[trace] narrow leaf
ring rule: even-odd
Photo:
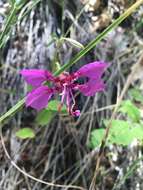
[[[70,43],[74,46],[78,48],[84,49],[84,46],[82,44],[75,40],[74,39],[62,37],[61,40],[64,40]]]

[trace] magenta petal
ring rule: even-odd
[[[85,77],[83,76],[88,77],[94,79],[99,79],[102,75],[105,69],[106,67],[107,69],[108,64],[101,61],[95,61],[97,62],[90,63],[85,65],[79,69],[76,73],[79,77]]]
[[[49,100],[53,94],[53,91],[49,88],[46,86],[42,86],[34,90],[29,93],[28,94],[26,100],[26,106],[29,107],[35,108],[35,109],[39,111],[40,110],[46,107],[48,103]]]
[[[96,82],[91,79],[92,80],[90,80],[86,83],[82,85],[79,85],[78,88],[85,96],[91,96],[95,95],[96,92],[103,91],[105,89],[105,85],[102,80],[96,81]]]
[[[80,116],[81,112],[80,114],[80,110],[76,110],[73,112],[72,113],[73,116],[78,116],[76,117]]]
[[[30,69],[25,69],[20,72],[20,73],[24,78],[28,84],[32,85],[33,87],[37,87],[41,85],[43,82],[48,80],[50,81],[54,79],[53,75],[48,71],[44,70],[32,69],[28,70]]]

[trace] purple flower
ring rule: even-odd
[[[80,111],[76,107],[76,103],[74,98],[73,91],[78,90],[84,94],[86,96],[91,96],[95,95],[96,92],[103,91],[105,87],[105,85],[101,79],[101,77],[105,69],[106,67],[107,69],[107,64],[103,62],[98,61],[96,62],[90,63],[82,67],[77,71],[74,73],[70,74],[66,72],[63,73],[57,77],[53,76],[49,71],[45,70],[32,69],[32,70],[27,69],[23,70],[20,72],[28,84],[32,85],[35,88],[29,93],[28,94],[26,100],[26,106],[34,108],[39,111],[47,106],[50,99],[54,94],[58,94],[61,95],[61,104],[59,107],[59,111],[60,111],[63,104],[66,103],[66,104],[68,111],[71,115],[78,116],[80,115]],[[87,78],[87,82],[83,84],[79,84],[77,80],[80,78]]]
[[[52,88],[51,90],[49,87],[45,86],[41,86],[33,90],[29,93],[28,94],[26,100],[26,104],[27,108],[29,106],[34,108],[39,111],[40,110],[44,108],[48,103],[48,102],[53,94]]]
[[[30,69],[32,70],[26,69],[22,70],[20,73],[24,78],[28,84],[32,85],[33,87],[37,87],[41,85],[43,85],[41,84],[45,81],[52,80],[53,78],[52,74],[48,71],[46,70]]]

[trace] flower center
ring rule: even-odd
[[[64,102],[66,104],[68,112],[72,115],[74,116],[78,116],[80,115],[80,111],[75,109],[76,108],[76,104],[75,99],[73,95],[72,90],[75,86],[74,81],[76,80],[76,76],[74,74],[72,75],[68,74],[70,73],[65,72],[55,79],[55,89],[62,94],[60,94],[61,96],[61,105],[60,105],[58,110],[60,111],[62,106],[63,106]]]

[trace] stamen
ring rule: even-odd
[[[71,107],[70,111],[73,116],[80,116],[80,110],[74,110],[74,109],[76,105],[75,99],[73,95],[72,90],[70,88],[70,92],[72,99],[73,103]]]
[[[67,110],[70,114],[70,94],[68,89],[66,99]]]
[[[72,112],[74,116],[80,116],[80,110],[75,110],[77,111]]]
[[[63,104],[61,103],[58,107],[58,112],[62,112],[61,111]]]
[[[64,88],[61,94],[59,95],[62,95],[61,102],[62,103],[58,106],[58,110],[60,113],[64,102],[64,100],[67,94],[66,85],[62,85],[64,86]]]

